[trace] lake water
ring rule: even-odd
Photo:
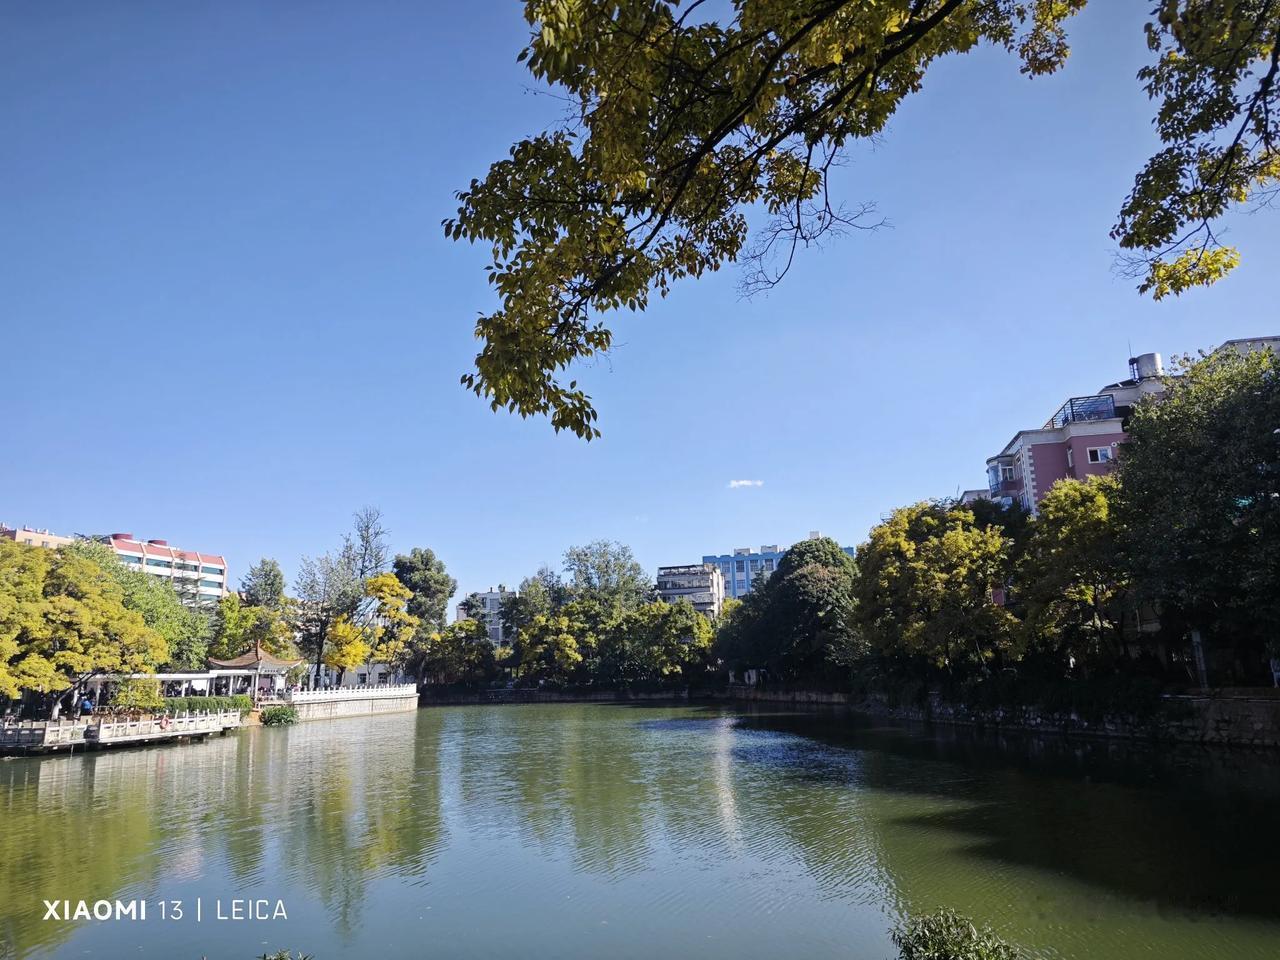
[[[437,708],[396,715],[253,729],[197,745],[0,762],[0,957],[247,959],[283,947],[331,958],[843,958],[883,960],[894,955],[888,932],[901,915],[947,905],[988,922],[1035,956],[1079,959],[1280,958],[1280,759],[1270,753],[1149,748],[1056,740],[996,740],[965,732],[881,725],[842,717],[690,706],[551,705]],[[147,901],[146,921],[43,921],[45,899]],[[216,900],[283,900],[288,920],[216,920]],[[183,920],[159,918],[161,900],[183,902]]]

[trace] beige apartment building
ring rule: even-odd
[[[27,527],[12,528],[0,523],[0,537],[6,538],[27,545],[53,549],[73,542],[75,538],[54,534],[47,529]]]

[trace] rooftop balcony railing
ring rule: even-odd
[[[1116,414],[1114,400],[1111,395],[1096,395],[1069,399],[1045,424],[1045,429],[1060,428],[1068,423],[1077,422],[1095,421],[1115,418]]]

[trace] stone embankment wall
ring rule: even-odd
[[[418,693],[413,684],[395,687],[340,688],[335,690],[302,692],[292,695],[287,702],[296,709],[300,721],[389,713],[417,709],[419,700]]]
[[[819,705],[842,706],[866,714],[897,719],[1071,735],[1262,747],[1280,747],[1280,697],[1270,696],[1267,691],[1232,691],[1162,697],[1160,708],[1148,716],[1114,715],[1091,719],[1075,714],[1045,712],[1033,706],[981,710],[945,701],[934,692],[923,705],[893,705],[877,698],[854,698],[847,694],[797,690],[766,690],[734,686],[728,690],[729,699],[752,702],[786,703],[798,706]]]
[[[690,699],[690,691],[686,688],[652,691],[636,691],[632,690],[550,691],[528,689],[464,691],[432,691],[428,688],[423,695],[423,705],[525,704],[530,703],[605,703],[641,701],[667,702]]]

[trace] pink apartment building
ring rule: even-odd
[[[1083,478],[1109,472],[1114,466],[1122,443],[1128,438],[1123,425],[1136,404],[1145,396],[1160,396],[1165,390],[1161,354],[1150,353],[1129,359],[1130,378],[1101,387],[1095,394],[1068,399],[1041,428],[1019,431],[999,453],[987,460],[988,491],[967,491],[964,500],[984,496],[1007,505],[1016,501],[1035,516],[1039,503],[1057,481],[1066,478]],[[1216,349],[1243,352],[1268,348],[1280,351],[1280,337],[1231,339]]]
[[[1164,393],[1162,360],[1159,354],[1149,353],[1130,359],[1130,378],[1100,388],[1095,394],[1068,399],[1041,428],[1019,431],[1000,452],[987,460],[988,497],[1007,504],[1017,501],[1034,515],[1039,502],[1057,481],[1066,478],[1083,478],[1108,472],[1116,460],[1120,444],[1125,441],[1124,420],[1142,397]]]

